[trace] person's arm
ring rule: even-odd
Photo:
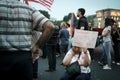
[[[84,58],[83,61],[78,60],[79,65],[86,67],[88,67],[89,66],[91,61],[90,60],[87,52],[87,48],[83,48],[84,55],[83,58]]]
[[[111,30],[108,30],[104,32],[105,33],[101,35],[105,37],[106,37],[110,31]]]
[[[85,66],[86,67],[90,65],[90,62],[87,52],[84,52],[84,57],[83,66]]]
[[[67,54],[65,56],[62,62],[64,66],[66,66],[70,65],[70,63],[73,57],[73,53],[70,52],[73,52],[69,50]]]
[[[111,26],[108,26],[106,32],[105,30],[103,34],[101,35],[105,37],[110,33],[111,29]]]
[[[40,31],[42,31],[42,35],[41,36],[37,41],[33,47],[32,49],[32,53],[33,57],[34,55],[38,55],[39,53],[39,51],[44,45],[47,41],[52,35],[55,28],[53,23],[38,11],[34,11],[32,15],[32,17],[33,23],[32,21],[33,25],[33,30]],[[37,57],[39,56],[36,56],[33,58],[33,60]]]
[[[54,26],[52,22],[48,21],[44,23],[43,28],[43,32],[41,36],[38,40],[34,46],[32,50],[32,54],[33,60],[34,62],[39,55],[39,51],[44,45],[50,37],[51,37],[54,30]]]
[[[39,38],[41,34],[40,35],[40,31],[38,36],[36,31],[33,31],[32,34],[32,49],[34,47],[36,46],[34,46],[36,42]],[[39,54],[36,52],[33,53],[32,51],[32,54],[33,64],[37,58],[38,59],[40,55],[40,52]],[[37,54],[36,55],[36,53],[37,53]]]
[[[54,30],[54,24],[52,22],[48,21],[44,23],[43,27],[43,31],[41,36],[36,43],[36,45],[40,48],[42,48],[47,41],[52,35]]]

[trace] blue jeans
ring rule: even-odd
[[[102,55],[100,59],[100,62],[104,64],[106,63],[106,55],[104,45],[102,51],[103,49],[103,51]]]
[[[68,46],[68,50],[66,51],[69,51],[70,50],[72,46],[72,42],[70,38]]]
[[[111,41],[107,41],[109,42],[103,42],[103,48],[104,46],[103,52],[105,56],[106,53],[107,61],[108,66],[111,66],[111,50],[112,44],[111,46]]]

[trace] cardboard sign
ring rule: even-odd
[[[86,48],[95,48],[96,41],[98,36],[98,32],[94,31],[89,31],[76,29],[75,30],[74,36],[72,41],[72,45],[75,46]]]

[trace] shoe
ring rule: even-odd
[[[115,61],[112,61],[113,64],[115,64]]]
[[[99,61],[98,64],[101,66],[105,65],[103,63]]]
[[[112,68],[107,65],[103,66],[103,69],[106,70],[112,70],[110,69]]]
[[[57,70],[55,69],[47,69],[49,70],[45,70],[45,72],[53,72]]]
[[[62,62],[60,65],[64,65]]]
[[[56,53],[56,57],[59,57],[61,55],[57,54]]]
[[[120,63],[115,63],[119,66],[120,66]]]

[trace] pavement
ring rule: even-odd
[[[92,60],[91,66],[90,64],[91,70],[91,80],[120,80],[120,66],[119,66],[114,63],[114,65],[112,62],[112,69],[110,70],[104,70],[103,71],[102,66],[101,67],[98,63],[98,61],[102,52],[102,48],[100,47],[96,47],[94,51],[95,52],[94,54],[94,58],[96,59]],[[57,58],[56,71],[52,72],[45,72],[46,69],[48,69],[48,62],[47,58],[44,59],[40,57],[38,61],[39,62],[38,65],[39,63],[38,68],[38,78],[36,79],[32,79],[35,80],[60,80],[60,78],[64,72],[65,70],[63,66],[61,64],[62,60],[64,56],[63,55],[58,57]]]

